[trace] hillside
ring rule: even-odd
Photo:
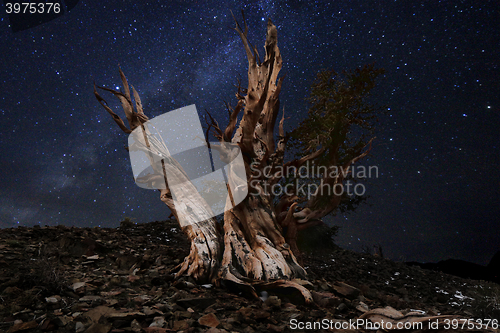
[[[309,275],[309,281],[297,281],[312,291],[315,305],[304,306],[300,296],[291,289],[261,291],[261,299],[246,298],[240,291],[211,285],[197,285],[189,279],[173,280],[170,270],[180,263],[188,251],[189,245],[173,220],[143,224],[122,223],[121,227],[114,229],[53,226],[0,230],[0,330],[8,332],[213,332],[297,332],[298,323],[327,321],[338,326],[361,317],[374,321],[381,317],[396,320],[410,320],[441,315],[457,315],[452,318],[496,319],[480,330],[477,325],[463,332],[489,331],[500,318],[500,286],[494,283],[465,279],[335,247],[305,255],[305,266]],[[343,332],[375,332],[360,328],[343,330]],[[446,331],[440,322],[439,330],[431,328],[432,332]],[[332,331],[318,329],[309,331]]]

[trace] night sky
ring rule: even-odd
[[[249,40],[263,53],[267,17],[271,18],[278,28],[278,42],[283,58],[285,79],[281,95],[289,119],[285,129],[290,131],[308,113],[305,98],[316,73],[323,68],[351,69],[373,62],[387,71],[375,92],[373,101],[389,107],[387,115],[380,117],[373,152],[361,164],[379,167],[379,177],[366,182],[368,204],[349,214],[326,217],[324,221],[342,227],[335,241],[343,247],[359,251],[380,243],[386,257],[396,260],[435,261],[452,258],[486,264],[500,247],[499,107],[500,17],[498,3],[493,1],[335,1],[330,4],[319,1],[89,1],[82,0],[68,14],[31,29],[13,33],[3,7],[0,16],[0,160],[1,166],[0,227],[52,225],[116,227],[127,216],[140,223],[167,219],[169,210],[159,199],[158,192],[139,188],[134,183],[127,151],[123,148],[128,139],[93,96],[93,82],[115,89],[120,86],[118,63],[141,96],[145,111],[150,118],[195,103],[200,114],[207,110],[224,126],[228,122],[223,100],[234,103],[235,84],[239,75],[246,81],[247,60],[239,37],[234,30],[230,9],[241,20],[240,10],[244,9],[250,29]],[[121,114],[121,108],[113,96],[104,92],[102,96]]]

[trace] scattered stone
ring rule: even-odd
[[[220,322],[216,316],[212,313],[210,313],[203,316],[198,319],[198,323],[201,325],[209,327],[217,327],[220,323]]]
[[[27,322],[23,322],[15,324],[12,326],[10,328],[7,332],[8,333],[20,332],[23,331],[33,329],[37,327],[38,327],[38,323],[35,321],[31,321]]]
[[[79,300],[79,302],[84,303],[88,303],[93,305],[94,306],[101,305],[103,302],[104,301],[102,297],[97,295],[88,295],[81,297]]]
[[[347,305],[344,303],[342,303],[338,305],[337,310],[337,311],[342,312],[346,310],[347,309]]]
[[[105,324],[93,323],[86,331],[85,329],[85,333],[107,333],[111,330],[112,326],[112,325],[107,324],[106,326]]]
[[[142,304],[147,302],[152,298],[149,296],[145,295],[141,295],[139,296],[138,296],[133,299],[135,303]]]
[[[281,305],[281,301],[278,297],[279,296],[274,296],[269,296],[265,302],[264,303],[271,308],[275,310],[280,309]]]
[[[154,316],[153,321],[149,326],[150,327],[157,327],[161,328],[164,327],[165,323],[165,318],[160,316],[161,317],[155,317]]]
[[[80,333],[85,331],[85,325],[81,322],[76,322],[75,329],[76,333]]]
[[[192,313],[188,311],[177,311],[175,312],[174,313],[174,317],[177,319],[185,319],[190,318],[192,317]]]
[[[361,293],[359,289],[342,282],[337,282],[333,287],[337,293],[341,294],[347,298],[352,300],[357,298],[360,294]]]
[[[49,319],[47,318],[42,321],[42,322],[39,326],[40,329],[45,332],[48,331],[52,331],[56,329],[56,325]]]
[[[270,332],[274,332],[279,333],[283,332],[285,327],[284,325],[280,326],[275,325],[271,324],[268,324],[267,327],[267,331]]]
[[[175,331],[179,331],[188,329],[189,327],[189,322],[186,320],[177,320],[175,321],[174,321],[172,329]]]
[[[130,312],[113,312],[106,315],[109,318],[113,320],[116,319],[127,319],[140,318],[145,316],[145,314],[141,312],[137,311],[134,311]]]
[[[328,291],[332,288],[331,287],[326,281],[320,280],[321,281],[317,281],[317,283],[323,291]]]
[[[84,292],[85,290],[86,283],[84,282],[77,282],[73,284],[71,288],[72,288],[75,293],[80,294]]]
[[[84,314],[84,317],[86,317],[90,319],[93,323],[97,323],[100,321],[101,317],[109,317],[116,313],[116,310],[108,307],[106,306],[98,306],[95,308],[90,310]]]
[[[52,323],[58,327],[64,327],[70,323],[71,321],[72,323],[72,318],[65,315],[61,315],[63,316],[59,316],[51,320]]]
[[[364,313],[368,311],[369,311],[369,309],[368,305],[363,302],[359,302],[359,303],[356,307],[356,309]]]
[[[323,307],[329,307],[327,306],[337,307],[341,302],[342,304],[342,299],[339,298],[333,294],[328,292],[320,292],[312,291],[311,293],[314,301],[319,305]]]
[[[425,317],[443,313],[458,314],[471,318],[481,318],[476,309],[489,310],[488,317],[500,320],[500,313],[494,309],[479,308],[476,300],[483,300],[490,286],[482,282],[461,279],[380,258],[371,257],[340,249],[330,254],[305,255],[309,281],[298,279],[292,281],[308,289],[315,303],[312,307],[294,304],[293,290],[268,290],[261,300],[249,298],[212,285],[196,285],[190,277],[174,280],[172,270],[189,252],[189,245],[178,228],[162,223],[136,224],[125,230],[93,228],[59,228],[53,227],[0,229],[0,332],[26,333],[30,332],[123,333],[205,332],[214,333],[243,332],[288,332],[291,318],[300,321],[318,321],[324,318],[341,323],[390,304],[405,316],[417,309],[425,310]],[[44,284],[42,292],[39,286],[46,271],[59,279],[54,283]]]
[[[131,322],[131,324],[130,328],[131,326],[132,331],[136,332],[140,332],[142,329],[142,327],[139,322],[135,319]]]
[[[47,303],[52,304],[58,304],[61,300],[62,299],[61,296],[57,295],[52,296],[48,297],[45,299]]]
[[[146,316],[163,315],[163,312],[157,309],[153,309],[145,306],[146,307],[143,307],[142,311]]]
[[[130,282],[134,282],[139,280],[142,278],[139,276],[133,275],[129,275],[127,279],[129,283]]]

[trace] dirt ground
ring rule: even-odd
[[[400,320],[411,318],[453,315],[472,320],[473,326],[464,332],[490,331],[500,319],[500,285],[489,282],[468,280],[407,265],[371,255],[352,252],[337,247],[317,248],[304,255],[304,265],[309,275],[307,281],[296,281],[310,290],[315,301],[314,305],[305,305],[299,293],[292,289],[258,291],[261,297],[257,299],[250,298],[230,286],[198,285],[188,278],[174,280],[171,270],[182,261],[189,249],[189,244],[175,222],[169,221],[142,224],[122,223],[121,227],[113,229],[54,226],[7,229],[0,230],[0,331],[5,332],[226,332],[377,332],[364,327],[350,327],[346,324],[361,318],[376,319],[376,309],[385,309],[385,316],[400,316]],[[440,325],[439,329],[412,331],[457,332],[461,329],[446,329]],[[326,321],[329,327],[306,326]],[[480,318],[488,327],[475,325]]]

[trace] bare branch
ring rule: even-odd
[[[229,122],[224,132],[223,136],[225,141],[230,142],[233,135],[236,127],[237,119],[239,113],[242,109],[244,104],[244,100],[239,100],[238,103],[235,108],[229,115]]]
[[[220,141],[224,140],[223,139],[223,136],[224,134],[220,128],[218,123],[211,115],[207,110],[206,112],[209,117],[211,121],[209,124],[207,120],[207,123],[209,126],[206,133],[207,139],[208,142],[208,135],[210,128],[213,128],[212,134]]]
[[[120,66],[119,67],[119,71],[122,82],[124,89],[124,95],[129,103],[132,104],[131,99],[129,86],[126,78]]]
[[[97,92],[95,82],[94,85],[94,94],[97,99],[99,102],[112,117],[113,119],[117,124],[124,132],[128,134],[132,132],[131,130],[126,127],[122,119],[115,113],[114,113],[108,105],[106,101]],[[102,90],[104,88],[98,87]]]
[[[251,48],[247,38],[248,34],[248,25],[247,25],[243,10],[241,11],[245,28],[243,32],[241,28],[241,27],[232,12],[231,10],[231,13],[236,24],[236,28],[233,28],[239,35],[242,40],[247,56],[247,58],[249,62],[249,66],[255,67],[256,63],[256,58],[253,54],[252,52],[252,48]]]

